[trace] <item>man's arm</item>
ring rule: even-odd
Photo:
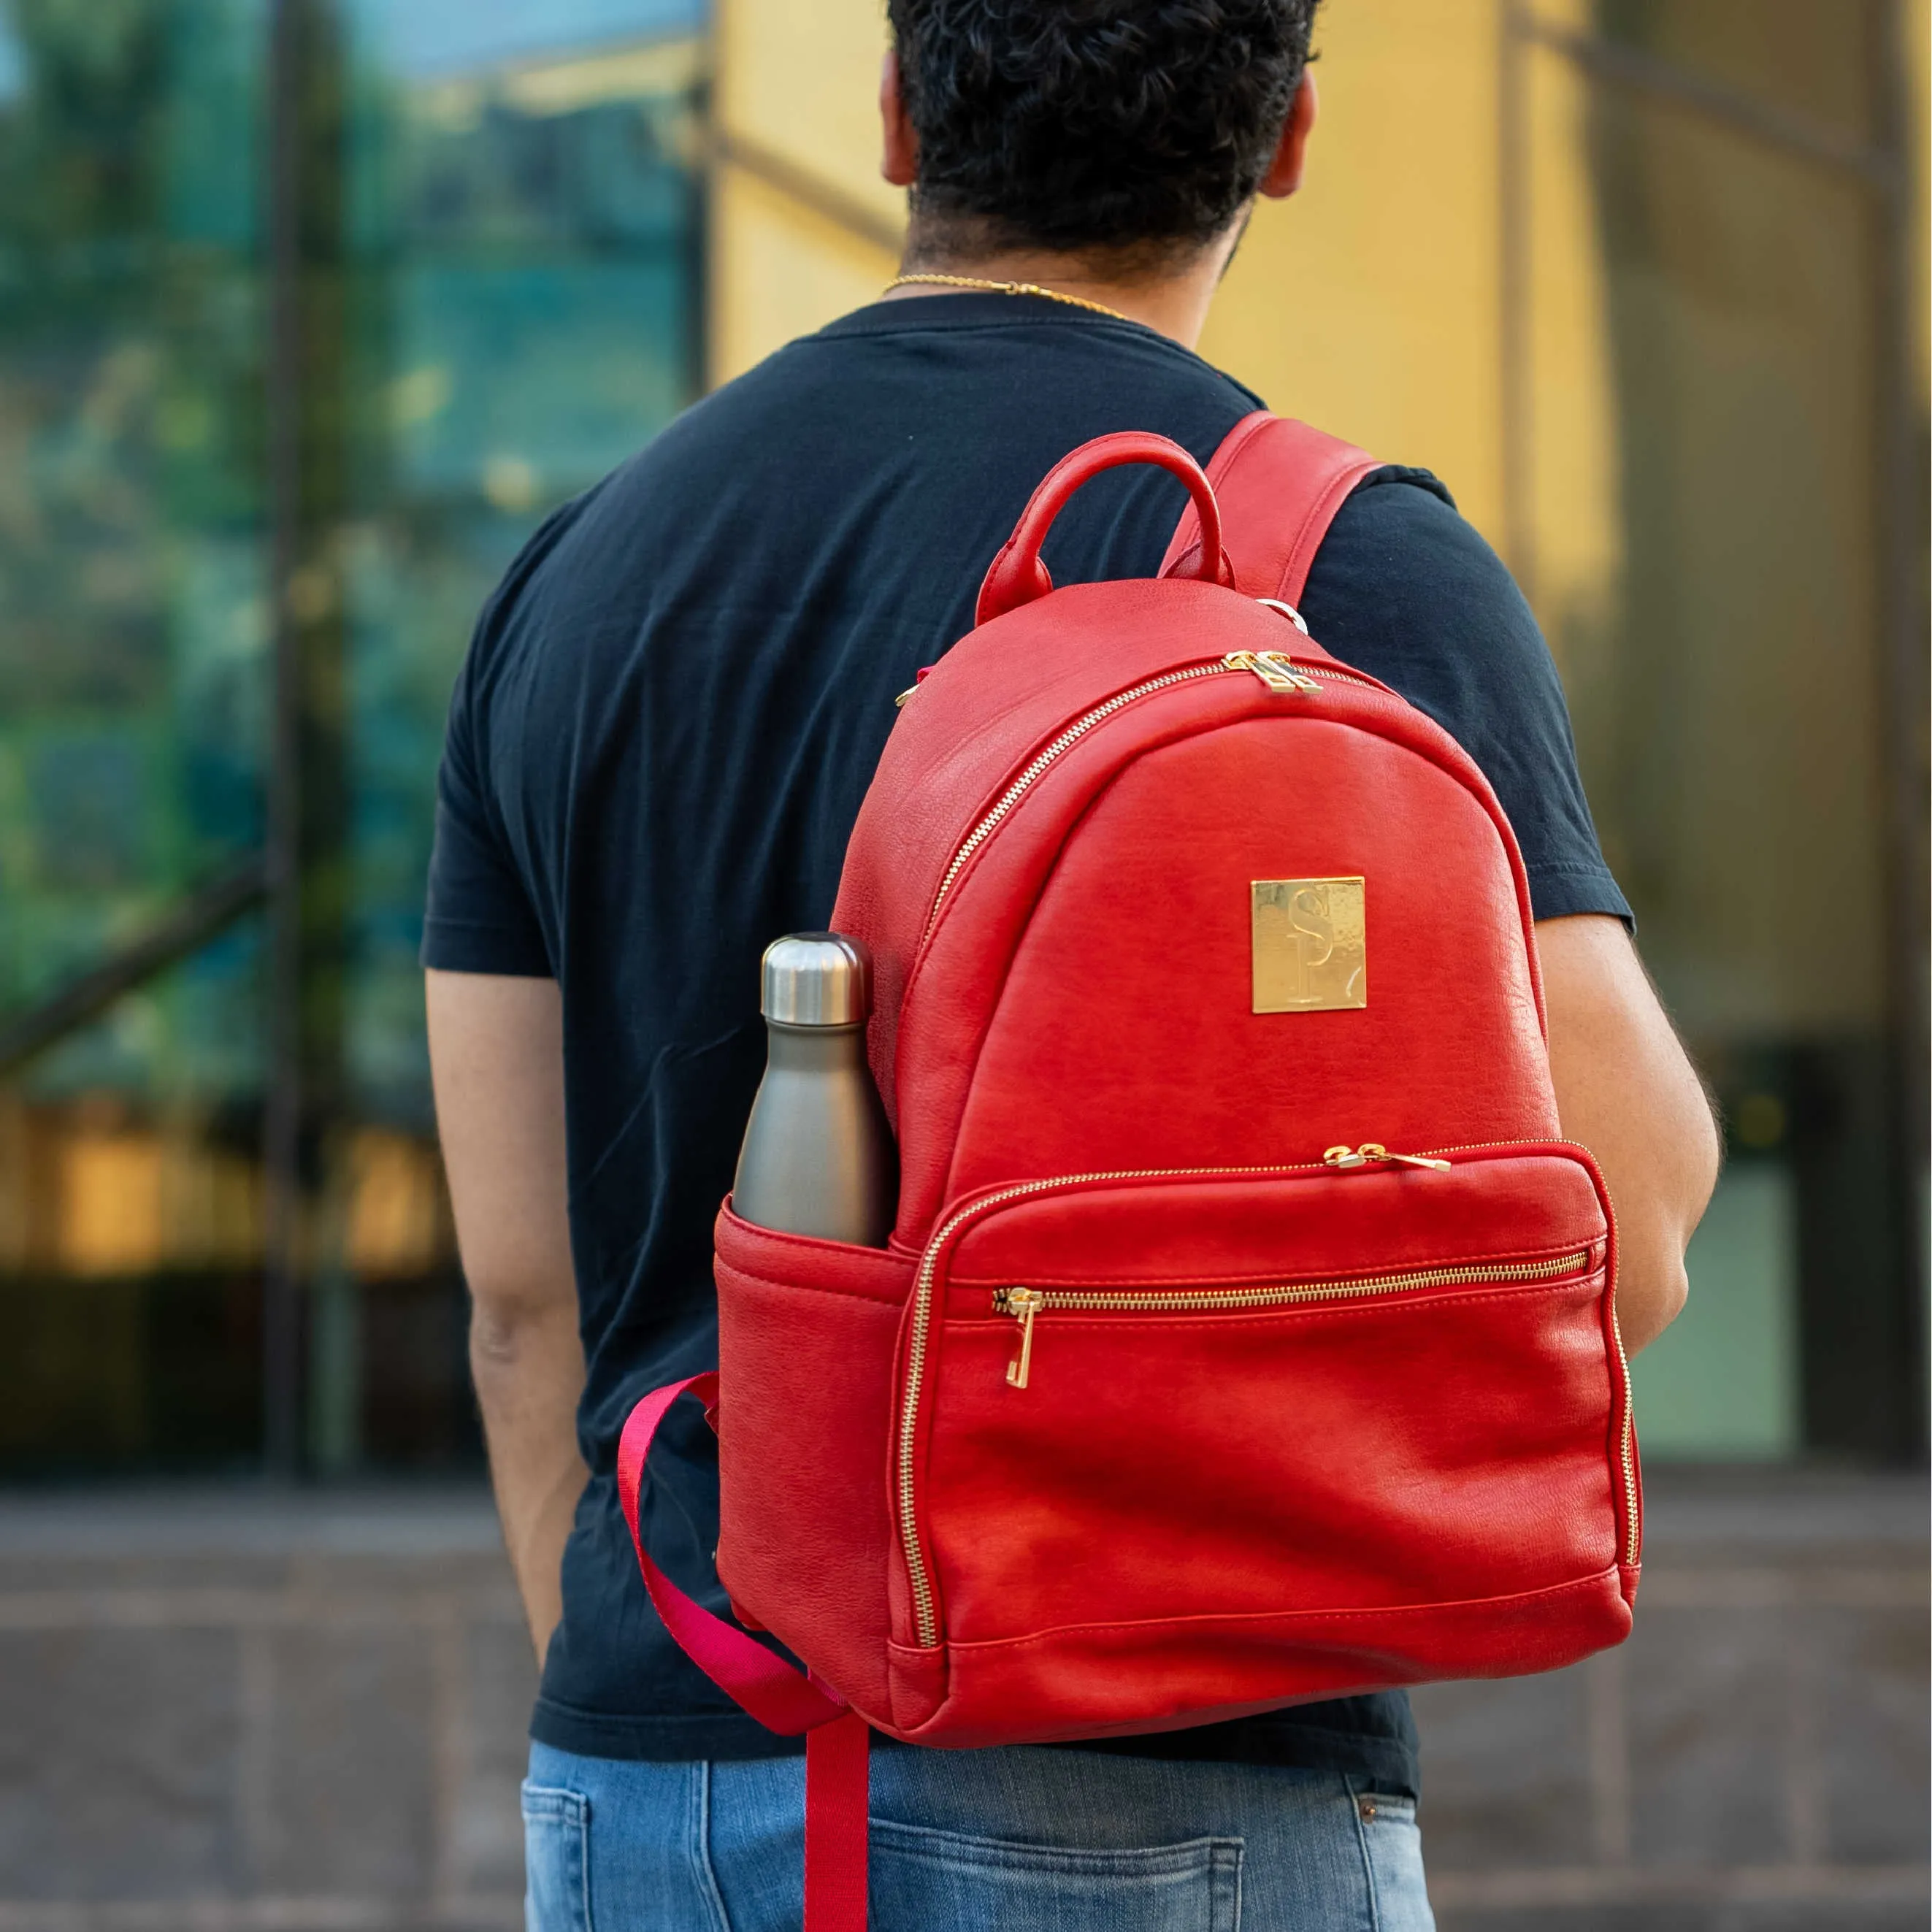
[[[1560,1121],[1564,1136],[1590,1149],[1603,1171],[1616,1209],[1619,1255],[1617,1316],[1627,1350],[1634,1354],[1656,1337],[1681,1311],[1687,1294],[1684,1253],[1714,1187],[1720,1154],[1708,1101],[1619,920],[1598,914],[1539,922],[1536,931],[1549,1021],[1549,1046]]]
[[[587,1474],[577,1448],[574,1420],[585,1378],[568,1223],[560,994],[554,980],[433,970],[426,975],[429,1041],[437,1115],[462,1261],[472,1299],[470,1351],[503,1532],[540,1663],[562,1612],[560,1571],[562,1550]]]

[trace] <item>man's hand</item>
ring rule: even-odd
[[[432,970],[427,974],[428,1032],[437,1115],[462,1261],[472,1300],[470,1348],[503,1532],[540,1663],[562,1611],[560,1570],[562,1550],[587,1474],[577,1448],[574,1412],[585,1382],[568,1221],[560,995],[552,980]]]
[[[1536,931],[1549,1020],[1549,1046],[1560,1121],[1564,1135],[1591,1150],[1604,1173],[1616,1209],[1619,1258],[1617,1316],[1627,1351],[1633,1354],[1658,1336],[1681,1311],[1687,1294],[1684,1254],[1714,1185],[1720,1149],[1708,1102],[1619,920],[1592,914],[1538,922]]]

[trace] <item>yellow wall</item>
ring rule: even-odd
[[[714,11],[717,117],[725,128],[756,140],[763,148],[826,178],[889,221],[902,214],[903,196],[880,178],[877,93],[880,64],[886,43],[883,0],[720,0]]]
[[[877,88],[886,36],[881,0],[718,0],[713,14],[716,67],[714,116],[718,135],[711,176],[709,375],[715,383],[741,373],[788,340],[874,298],[897,264],[892,236],[904,226],[904,196],[880,177]],[[842,223],[774,183],[791,176],[824,187],[858,219]],[[854,231],[864,223],[876,232],[872,240]]]
[[[1323,14],[1319,36],[1322,113],[1306,188],[1293,201],[1261,208],[1210,320],[1202,351],[1283,410],[1444,476],[1466,512],[1497,542],[1504,537],[1498,326],[1497,0],[1352,0]],[[712,374],[718,380],[738,373],[784,342],[874,296],[895,266],[886,240],[903,218],[902,199],[879,178],[875,82],[886,33],[877,0],[718,0],[716,31],[721,157],[714,170]],[[865,240],[730,157],[768,158],[847,200],[884,232]]]
[[[1279,411],[1304,418],[1396,460],[1430,466],[1448,481],[1466,514],[1500,542],[1503,506],[1498,329],[1497,15],[1493,0],[1352,0],[1319,16],[1318,78],[1322,109],[1303,190],[1289,202],[1262,205],[1208,322],[1202,352],[1256,388]]]

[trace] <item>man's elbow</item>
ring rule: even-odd
[[[1652,1252],[1640,1257],[1624,1256],[1620,1264],[1616,1294],[1618,1325],[1627,1353],[1634,1355],[1654,1340],[1682,1313],[1688,1298],[1688,1280],[1680,1244],[1658,1243]]]
[[[1691,1238],[1709,1202],[1719,1174],[1723,1151],[1720,1131],[1700,1084],[1694,1100],[1687,1094],[1673,1134],[1663,1142],[1664,1159],[1653,1149],[1651,1190],[1637,1189],[1639,1198],[1622,1214],[1617,1298],[1618,1322],[1627,1351],[1633,1354],[1653,1342],[1684,1311],[1690,1291],[1685,1259]]]
[[[574,1344],[577,1313],[574,1292],[561,1293],[521,1280],[499,1281],[484,1274],[472,1279],[469,1348],[473,1370],[478,1375],[513,1371],[536,1354],[549,1355],[566,1334]]]

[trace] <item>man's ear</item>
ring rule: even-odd
[[[881,174],[894,187],[909,188],[915,179],[918,142],[904,108],[897,50],[889,49],[884,57],[880,80],[879,101],[883,140]]]
[[[1262,195],[1276,199],[1285,198],[1295,193],[1301,183],[1307,142],[1318,118],[1318,104],[1316,80],[1312,70],[1305,68],[1273,160],[1258,189]]]

